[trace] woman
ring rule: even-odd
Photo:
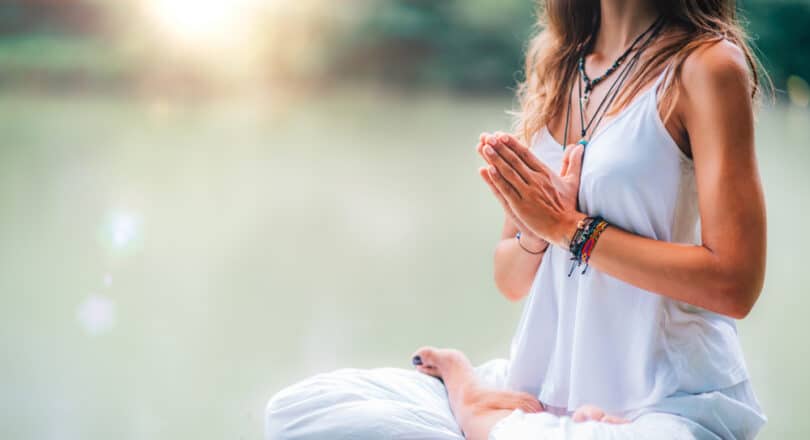
[[[477,151],[489,164],[479,172],[504,208],[506,220],[494,260],[497,286],[512,301],[530,295],[513,341],[510,361],[492,361],[475,370],[461,352],[426,347],[417,351],[412,359],[422,377],[399,369],[343,370],[309,379],[279,393],[268,405],[267,438],[310,438],[493,439],[565,438],[752,439],[766,421],[750,385],[734,322],[748,315],[761,291],[765,269],[765,210],[754,149],[753,102],[759,87],[757,64],[736,21],[734,0],[546,0],[542,12],[544,30],[529,45],[525,80],[521,87],[520,138],[499,133],[482,135]]]

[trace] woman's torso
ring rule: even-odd
[[[729,318],[637,288],[590,267],[584,275],[577,269],[569,279],[570,254],[562,249],[551,246],[544,256],[533,285],[512,345],[508,384],[512,388],[536,394],[546,404],[571,410],[585,404],[594,404],[614,413],[623,413],[648,406],[678,392],[699,393],[726,388],[744,381],[748,377],[734,321]],[[664,73],[653,86],[640,94],[620,113],[602,125],[591,139],[585,153],[579,194],[580,210],[589,215],[601,215],[614,225],[636,234],[658,240],[695,244],[700,244],[698,205],[693,163],[675,143],[661,120],[658,110],[657,89],[663,78]],[[536,155],[554,170],[560,170],[563,150],[546,129],[536,135],[532,147]]]

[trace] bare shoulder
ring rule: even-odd
[[[746,56],[740,47],[728,40],[722,40],[717,42],[704,45],[696,49],[685,58],[682,69],[682,83],[686,93],[698,101],[703,97],[715,95],[719,92],[725,93],[736,92],[750,94],[751,83],[750,78],[750,70]]]
[[[704,170],[735,163],[733,160],[720,159],[733,150],[739,159],[748,158],[754,150],[754,101],[752,97],[752,76],[745,53],[741,48],[731,42],[723,40],[715,43],[708,43],[699,47],[687,56],[682,65],[681,90],[684,99],[679,102],[678,115],[688,138],[691,152],[696,164],[702,164]]]
[[[679,85],[680,91],[675,107],[675,120],[680,138],[676,138],[686,154],[696,158],[708,147],[721,144],[728,145],[751,144],[753,137],[753,102],[752,95],[753,85],[751,72],[745,52],[737,45],[727,39],[699,46],[686,56],[681,67]]]

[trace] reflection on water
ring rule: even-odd
[[[500,232],[501,213],[478,176],[474,147],[479,131],[508,128],[508,98],[412,97],[363,95],[326,97],[313,104],[234,101],[185,105],[158,99],[4,97],[0,102],[0,243],[0,300],[3,352],[1,438],[260,438],[264,401],[283,385],[315,372],[346,366],[407,366],[412,349],[424,344],[456,346],[467,351],[475,362],[505,355],[521,307],[499,298],[491,279],[492,247]],[[765,111],[760,120],[759,156],[768,199],[770,231],[768,281],[761,303],[740,329],[756,388],[771,421],[762,438],[798,438],[810,425],[799,413],[810,392],[802,361],[810,359],[803,324],[808,276],[799,253],[810,241],[792,233],[794,220],[807,212],[809,151],[801,144],[808,134],[808,112],[782,109]]]

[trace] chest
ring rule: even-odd
[[[625,112],[629,112],[640,104],[652,104],[651,108],[645,110],[656,111],[656,117],[666,131],[666,137],[673,141],[684,157],[691,158],[691,147],[684,127],[678,119],[673,117],[662,122],[659,112],[657,95],[658,91],[657,83],[643,90],[621,110],[612,109],[610,113],[601,112],[599,105],[608,105],[607,94],[608,90],[604,87],[599,87],[592,90],[587,104],[580,107],[579,103],[580,95],[575,87],[571,94],[570,110],[568,114],[564,113],[548,122],[546,130],[549,136],[554,143],[559,145],[564,144],[573,145],[583,138],[583,129],[585,134],[584,138],[590,141],[615,119],[620,119]],[[677,108],[673,114],[677,113]]]
[[[585,151],[580,182],[579,199],[580,207],[585,213],[598,214],[613,219],[626,229],[653,234],[649,228],[651,224],[667,225],[684,195],[683,190],[693,179],[691,162],[679,148],[658,116],[653,101],[649,102],[639,102],[604,125],[591,139]],[[561,145],[556,142],[547,129],[538,136],[534,149],[535,153],[553,169],[559,171],[564,153]]]

